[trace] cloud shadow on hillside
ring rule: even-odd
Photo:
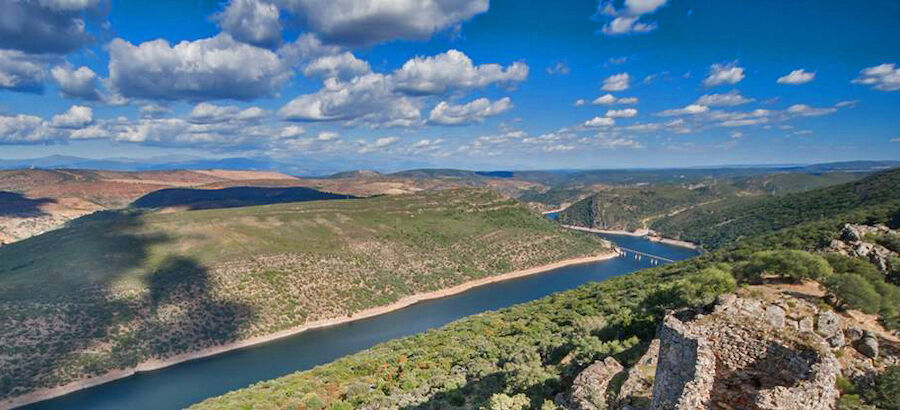
[[[21,194],[7,191],[0,191],[0,217],[4,217],[27,218],[48,215],[40,207],[45,204],[56,203],[55,199],[47,198],[29,198]]]

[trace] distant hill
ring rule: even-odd
[[[900,168],[870,175],[855,182],[755,201],[750,201],[740,198],[694,209],[653,222],[652,228],[668,236],[699,243],[712,248],[720,247],[741,237],[753,236],[778,230],[792,225],[842,214],[854,209],[875,206],[895,207],[900,210]]]

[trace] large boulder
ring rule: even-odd
[[[826,311],[819,315],[817,323],[817,331],[832,347],[837,348],[844,346],[845,341],[842,329],[842,322],[840,317],[832,311]]]
[[[607,409],[607,391],[610,381],[618,374],[624,370],[621,364],[612,357],[608,357],[603,360],[598,361],[589,366],[576,377],[568,396],[559,404],[563,407],[575,410],[603,410]]]
[[[879,345],[876,337],[870,333],[866,332],[866,333],[859,342],[857,342],[855,347],[859,352],[865,356],[873,359],[878,357],[879,351]]]

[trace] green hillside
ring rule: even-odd
[[[696,207],[706,209],[717,209],[725,204],[748,203],[774,196],[780,196],[854,181],[864,177],[865,173],[831,172],[818,174],[799,172],[773,172],[760,175],[734,175],[723,172],[719,174],[708,175],[685,182],[645,183],[641,185],[606,187],[573,204],[559,214],[561,223],[610,230],[634,230],[656,226],[655,222]],[[582,187],[557,187],[541,194],[525,194],[519,199],[542,201],[577,197],[588,188]]]
[[[344,317],[369,307],[384,305],[408,295],[441,289],[477,278],[605,251],[601,242],[593,237],[567,232],[517,203],[484,190],[459,190],[425,194],[352,200],[315,201],[240,208],[161,213],[107,212],[75,220],[66,227],[0,249],[0,331],[0,397],[20,394],[41,387],[48,387],[134,365],[149,358],[162,358],[253,336],[264,335],[320,319]]]
[[[864,308],[854,293],[843,293],[838,285],[846,278],[865,274],[862,285],[873,287],[884,324],[897,327],[900,288],[885,282],[883,275],[872,276],[873,266],[869,262],[832,255],[825,258],[816,251],[838,236],[844,222],[900,223],[900,209],[884,201],[886,191],[896,188],[894,173],[875,175],[857,184],[849,184],[829,191],[833,194],[849,190],[868,198],[842,207],[839,213],[829,202],[807,200],[808,212],[827,217],[758,235],[692,259],[588,285],[509,308],[468,317],[433,331],[385,343],[308,371],[299,372],[210,399],[196,405],[197,409],[329,408],[333,409],[376,408],[431,409],[437,408],[554,409],[553,398],[570,388],[575,375],[594,361],[611,355],[627,366],[634,363],[652,339],[665,309],[708,304],[720,293],[735,290],[735,286],[753,282],[752,274],[762,268],[775,272],[788,282],[814,278],[828,284],[835,306]],[[889,408],[875,397],[868,408]],[[822,193],[809,193],[808,198],[822,198]],[[847,400],[860,400],[848,393]]]
[[[750,200],[739,198],[695,208],[679,214],[654,221],[650,227],[668,237],[677,238],[701,244],[709,248],[716,248],[740,238],[770,232],[800,223],[822,219],[869,207],[878,207],[880,212],[889,212],[900,208],[900,168],[869,176],[856,182],[760,200]]]

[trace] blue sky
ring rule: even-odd
[[[0,159],[66,154],[96,158],[192,155],[201,157],[268,156],[283,161],[337,164],[338,168],[372,167],[385,170],[416,166],[498,169],[597,168],[817,162],[900,158],[900,24],[900,3],[889,0],[850,5],[840,1],[690,1],[668,0],[585,1],[387,0],[270,0],[194,1],[25,0],[0,2],[0,47]]]

